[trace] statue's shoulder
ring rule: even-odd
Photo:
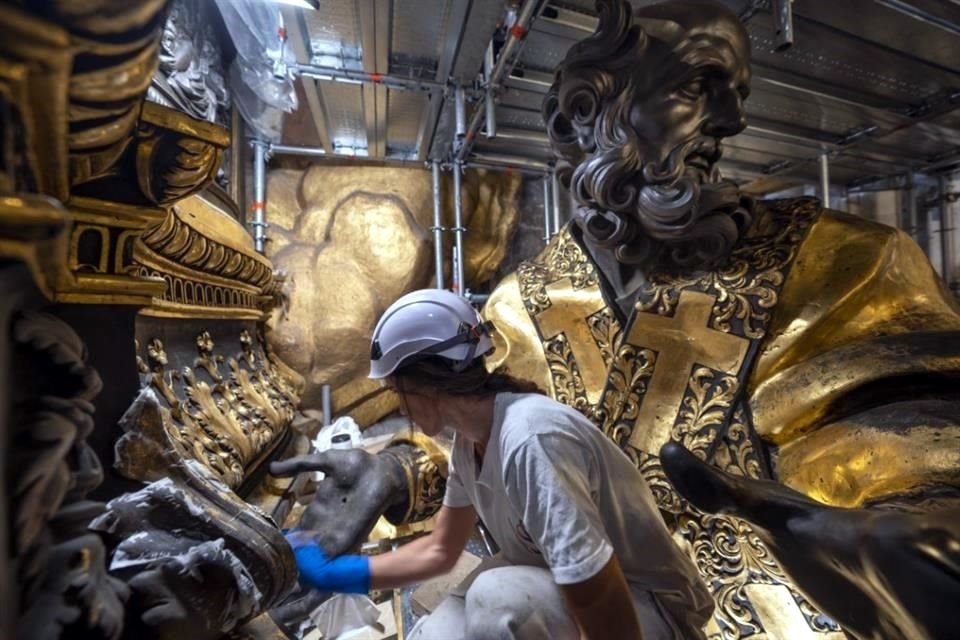
[[[909,235],[903,231],[891,226],[856,215],[831,209],[824,209],[811,227],[803,246],[800,258],[806,253],[814,252],[822,257],[827,251],[834,254],[833,261],[851,270],[859,266],[866,272],[870,272],[881,263],[905,260],[912,262],[928,263],[927,258]]]
[[[815,198],[795,198],[789,199],[760,201],[768,219],[777,226],[790,225],[805,227],[804,237],[797,260],[802,263],[805,259],[816,256],[818,260],[842,261],[848,267],[860,265],[871,269],[875,261],[889,258],[891,251],[905,245],[915,245],[912,239],[904,232],[888,225],[859,216],[833,209],[823,208]],[[831,258],[828,252],[836,254]]]
[[[836,210],[822,209],[807,231],[790,266],[768,334],[777,337],[802,316],[808,331],[819,340],[824,334],[833,336],[827,342],[834,345],[848,339],[865,337],[873,328],[886,334],[895,331],[893,319],[910,312],[927,316],[935,315],[953,319],[955,313],[953,304],[924,252],[908,234],[891,226]],[[859,318],[858,322],[850,322],[842,328],[830,325],[833,319],[840,318]],[[922,300],[917,297],[918,290],[926,293]]]
[[[816,222],[835,231],[847,231],[870,235],[878,240],[891,239],[903,233],[894,227],[856,215],[833,209],[824,209]]]

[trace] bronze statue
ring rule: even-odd
[[[625,2],[602,2],[599,32],[569,51],[543,107],[548,130],[579,207],[575,226],[498,288],[486,311],[501,332],[503,361],[512,371],[532,377],[595,416],[599,425],[633,457],[660,492],[661,506],[690,545],[718,602],[717,624],[725,634],[749,636],[764,630],[774,637],[797,637],[834,628],[792,589],[791,581],[851,632],[863,637],[939,637],[935,610],[904,599],[870,586],[881,563],[849,563],[832,578],[859,586],[827,591],[829,570],[797,572],[815,557],[853,555],[858,535],[849,537],[846,550],[808,533],[801,543],[786,544],[789,526],[775,526],[775,504],[790,504],[784,484],[832,506],[933,508],[932,496],[946,503],[958,495],[957,405],[947,389],[960,364],[955,345],[960,315],[919,249],[903,233],[821,207],[811,200],[752,202],[717,174],[721,138],[741,132],[750,77],[748,37],[734,15],[714,4],[665,3],[642,9],[631,19]],[[729,513],[759,525],[755,530],[737,520],[702,513],[683,500],[712,511],[728,504],[705,499],[703,482],[680,482],[686,473],[708,474],[674,449],[669,483],[660,465],[660,447],[677,442],[700,459],[732,475],[778,481],[762,506],[729,507]],[[817,514],[825,522],[861,523],[860,537],[877,535],[873,514],[834,509]],[[939,529],[941,553],[950,549],[948,530]]]
[[[815,199],[753,201],[717,173],[723,138],[743,131],[750,74],[748,35],[733,13],[714,3],[669,2],[642,8],[632,16],[625,0],[600,0],[598,32],[568,51],[543,106],[561,177],[580,205],[575,222],[497,287],[484,311],[497,329],[497,351],[488,363],[532,381],[591,416],[644,472],[666,517],[695,559],[718,604],[711,637],[844,638],[843,629],[862,638],[944,637],[945,595],[956,594],[957,532],[945,515],[878,517],[882,509],[928,513],[960,503],[960,428],[953,384],[960,369],[960,312],[918,247],[902,232],[823,207]],[[893,570],[886,558],[888,524],[902,546]],[[883,580],[912,583],[911,590],[941,589],[939,597],[918,598]],[[791,529],[797,512],[825,525],[812,531]],[[341,463],[336,452],[297,467]],[[827,540],[833,522],[849,535]],[[418,496],[412,487],[403,492],[411,504]],[[864,536],[877,544],[857,548]]]

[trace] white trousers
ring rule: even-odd
[[[505,566],[486,570],[465,580],[469,585],[462,594],[460,587],[441,602],[433,613],[421,619],[408,636],[408,640],[579,640],[580,634],[577,625],[566,609],[563,596],[548,570],[529,566]],[[649,592],[646,597],[634,598],[636,612],[645,640],[685,640]]]

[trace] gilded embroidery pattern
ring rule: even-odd
[[[699,367],[693,372],[673,430],[672,438],[703,460],[708,460],[708,451],[721,435],[721,431],[739,387],[737,379],[730,375],[719,374],[706,367]]]
[[[626,344],[619,349],[608,374],[607,389],[593,415],[596,421],[610,438],[625,450],[639,412],[640,401],[645,393],[656,362],[656,355],[653,351]]]
[[[607,308],[587,318],[587,323],[591,333],[600,351],[605,365],[609,368],[622,336],[622,331],[612,311]]]
[[[786,582],[786,578],[769,552],[747,525],[738,520],[722,516],[707,515],[688,507],[688,511],[678,519],[678,532],[688,543],[701,576],[713,595],[717,605],[714,615],[721,629],[719,638],[730,640],[762,633],[763,627],[751,605],[745,589],[747,584],[776,584]]]
[[[577,409],[582,412],[587,412],[591,409],[586,394],[585,387],[574,356],[565,335],[561,334],[544,343],[544,351],[551,375],[554,391],[555,399]]]
[[[564,277],[570,277],[574,290],[595,285],[599,282],[598,274],[584,252],[577,244],[568,231],[564,230],[541,254],[532,260],[522,263],[518,268],[517,273],[521,297],[530,315],[534,317],[550,306],[550,301],[546,291],[546,285]]]
[[[793,202],[787,207],[757,205],[759,221],[753,233],[735,250],[725,266],[715,271],[705,271],[686,276],[658,273],[651,274],[651,290],[649,298],[641,303],[640,310],[654,312],[660,315],[671,315],[676,308],[681,290],[691,288],[710,293],[717,296],[710,327],[729,333],[736,333],[752,339],[764,337],[771,311],[777,302],[780,288],[784,281],[784,268],[791,263],[806,232],[820,210],[819,202],[810,198]]]

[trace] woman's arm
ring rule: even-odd
[[[564,595],[571,613],[581,629],[583,640],[598,640],[612,638],[627,640],[642,640],[641,629],[635,613],[633,602],[624,576],[616,556],[612,556],[605,566],[597,574],[581,583],[559,586]]]
[[[453,568],[463,551],[476,523],[476,515],[472,506],[455,508],[444,506],[439,511],[435,528],[430,534],[405,545],[394,551],[372,557],[370,563],[370,585],[372,589],[388,589],[427,579],[449,572]]]

